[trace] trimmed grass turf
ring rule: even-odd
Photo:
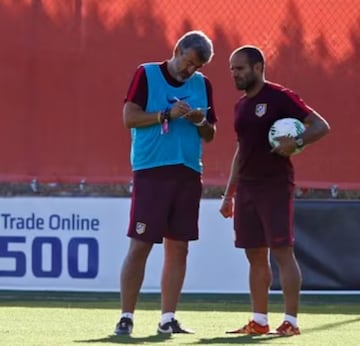
[[[156,294],[145,294],[141,295],[135,317],[135,327],[132,336],[115,336],[112,331],[119,317],[119,304],[115,294],[32,292],[26,293],[0,292],[0,345],[8,346],[17,345],[100,345],[123,344],[159,345],[165,343],[171,345],[220,345],[241,344],[245,345],[260,344],[285,345],[360,345],[360,296],[303,296],[299,319],[302,335],[288,338],[272,336],[242,336],[225,334],[225,330],[235,328],[244,325],[250,316],[248,299],[247,295],[183,295],[176,317],[186,326],[196,331],[195,335],[174,335],[170,337],[155,334],[160,315],[160,297]],[[282,316],[281,296],[272,296],[269,316],[272,329],[281,324]]]

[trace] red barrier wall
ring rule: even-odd
[[[358,73],[360,65],[359,3],[347,0],[331,3],[324,1],[314,2],[310,0],[266,2],[259,0],[237,2],[208,0],[204,6],[193,1],[155,0],[61,0],[1,0],[0,5],[0,120],[0,181],[25,181],[36,178],[42,181],[77,182],[84,178],[91,182],[128,182],[131,178],[129,162],[129,131],[122,126],[122,103],[132,76],[138,64],[147,61],[157,61],[170,57],[174,40],[186,30],[202,29],[214,39],[215,53],[214,61],[203,69],[214,85],[215,106],[219,118],[217,139],[213,142],[205,145],[205,183],[219,185],[225,184],[235,145],[235,137],[232,121],[232,110],[239,93],[234,89],[228,66],[228,58],[233,49],[243,44],[255,44],[263,48],[268,60],[267,78],[293,88],[312,106],[328,119],[332,127],[331,135],[295,158],[298,185],[312,187],[328,187],[335,184],[342,188],[360,188],[360,165],[354,144],[360,136],[358,114],[360,94]]]

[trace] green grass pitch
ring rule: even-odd
[[[135,326],[132,336],[117,336],[113,334],[114,327],[119,318],[119,303],[116,294],[32,292],[24,293],[0,291],[0,345],[9,346],[17,345],[38,346],[92,345],[96,346],[118,344],[155,345],[226,345],[236,344],[249,345],[255,344],[264,345],[323,345],[356,346],[360,345],[360,296],[354,295],[337,296],[333,295],[303,295],[301,299],[301,310],[299,316],[299,323],[302,335],[290,337],[264,336],[242,336],[225,334],[226,330],[236,328],[245,324],[251,316],[249,312],[249,299],[247,295],[223,294],[205,295],[183,294],[176,317],[186,326],[196,331],[195,335],[181,335],[165,336],[157,335],[156,329],[160,316],[160,298],[158,294],[141,294],[135,316]],[[271,327],[276,328],[283,318],[281,296],[272,294],[270,301],[270,310],[269,315]]]

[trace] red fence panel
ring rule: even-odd
[[[214,61],[203,69],[213,83],[216,109],[219,118],[217,138],[214,142],[205,145],[205,184],[225,185],[235,144],[232,115],[233,106],[239,96],[230,78],[228,58],[233,49],[244,44],[255,44],[263,49],[267,58],[267,78],[293,88],[312,106],[328,119],[332,128],[331,135],[294,159],[297,170],[297,184],[310,187],[328,187],[335,184],[342,188],[356,189],[360,188],[360,165],[354,143],[360,136],[358,115],[360,55],[360,1],[347,0],[331,2],[306,0],[266,2],[261,0],[246,1],[140,0],[1,0],[0,5],[0,120],[0,181],[26,181],[36,178],[41,181],[77,182],[84,178],[91,182],[127,182],[132,178],[129,163],[129,131],[123,127],[121,109],[128,85],[138,64],[147,61],[163,60],[170,57],[174,41],[186,30],[202,29],[214,40],[215,52]]]

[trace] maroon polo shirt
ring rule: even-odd
[[[245,96],[241,97],[235,106],[235,130],[237,134],[239,143],[239,175],[240,181],[285,181],[294,182],[294,176],[293,166],[289,158],[283,157],[275,153],[271,153],[271,149],[268,139],[268,133],[271,126],[277,119],[288,117],[293,117],[303,121],[313,111],[310,107],[306,105],[302,99],[292,91],[280,85],[268,82],[266,82],[258,94],[253,97],[249,97]]]

